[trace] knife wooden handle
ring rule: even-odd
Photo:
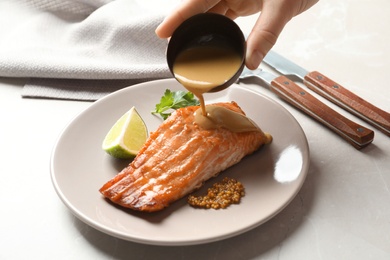
[[[371,124],[379,129],[389,136],[390,136],[390,114],[373,105],[355,94],[346,89],[339,84],[330,79],[317,71],[314,71],[307,74],[304,82],[306,86],[315,92],[334,103],[340,106]]]
[[[298,85],[284,76],[279,76],[272,81],[272,91],[276,93],[279,96],[325,125],[345,139],[356,148],[360,149],[366,146],[372,142],[374,137],[374,132],[348,119],[332,109],[310,94]]]

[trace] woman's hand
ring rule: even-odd
[[[255,24],[247,40],[247,47],[246,66],[250,69],[256,69],[264,57],[276,42],[279,35],[287,23],[295,16],[305,11],[315,4],[319,0],[185,0],[169,15],[165,19],[156,29],[156,34],[162,38],[167,38],[171,36],[174,31],[183,21],[196,14],[207,12],[222,14],[232,19],[242,16],[246,16],[261,12],[261,14]]]

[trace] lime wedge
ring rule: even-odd
[[[136,156],[148,137],[148,133],[147,128],[143,120],[135,108],[134,106],[126,113],[115,123],[107,134],[104,140],[102,145],[102,149],[112,156],[117,158],[126,159],[130,159]]]

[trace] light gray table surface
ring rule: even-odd
[[[0,90],[1,126],[0,131],[1,157],[0,170],[1,178],[0,201],[0,259],[390,259],[390,137],[376,130],[374,143],[359,151],[355,149],[325,127],[279,99],[267,89],[251,83],[247,85],[283,105],[297,120],[306,134],[310,149],[310,166],[307,178],[299,193],[284,210],[262,225],[243,234],[221,241],[201,245],[170,247],[138,244],[109,236],[85,224],[74,216],[57,196],[50,179],[50,157],[56,141],[60,133],[74,117],[90,106],[92,102],[32,99],[20,98],[25,79],[0,78]],[[320,2],[309,11],[292,20],[286,27],[274,49],[310,70],[318,70],[384,110],[390,112],[390,96],[388,74],[390,70],[390,2],[385,0],[342,1],[330,0]],[[244,31],[248,33],[256,17],[252,16],[238,20]],[[334,108],[351,119],[367,127],[371,126],[335,106],[330,104]]]

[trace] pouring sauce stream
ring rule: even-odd
[[[183,50],[176,59],[173,65],[173,71],[176,78],[186,89],[198,97],[201,107],[195,114],[195,123],[207,129],[222,127],[226,128],[234,132],[261,131],[255,123],[247,117],[241,114],[220,106],[205,105],[203,94],[222,85],[234,75],[239,69],[243,58],[235,51],[231,48],[227,47],[198,46]]]

